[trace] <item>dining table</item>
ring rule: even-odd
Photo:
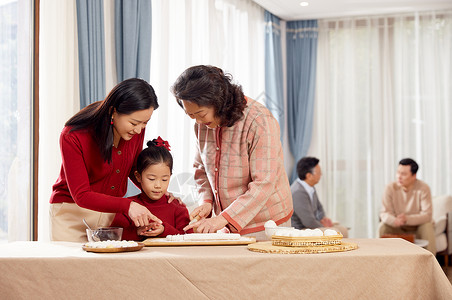
[[[0,299],[7,299],[436,299],[452,299],[452,286],[433,254],[419,246],[399,238],[371,239],[344,239],[344,241],[358,244],[358,249],[342,252],[293,254],[265,253],[250,251],[247,245],[177,246],[162,246],[144,247],[138,251],[106,253],[87,252],[82,249],[83,243],[61,242],[19,241],[0,244]]]

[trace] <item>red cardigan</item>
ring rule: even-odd
[[[168,199],[165,195],[157,201],[149,199],[145,193],[141,193],[141,194],[128,198],[146,207],[163,222],[164,232],[157,237],[166,237],[167,235],[184,234],[183,228],[190,223],[188,209],[175,200],[168,204]],[[128,216],[127,213],[117,213],[111,225],[115,227],[123,227],[123,231],[122,240],[143,240],[149,237],[137,235],[137,228]],[[193,233],[192,228],[186,232],[189,233]]]
[[[62,165],[59,177],[53,187],[50,203],[74,202],[81,207],[97,211],[111,213],[128,213],[131,200],[123,197],[126,193],[128,178],[139,186],[133,173],[136,169],[136,160],[143,147],[145,129],[128,141],[121,139],[118,148],[113,147],[111,164],[104,161],[91,130],[85,129],[70,132],[71,128],[66,126],[60,136],[60,147],[62,158]]]

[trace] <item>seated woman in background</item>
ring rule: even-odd
[[[169,235],[184,234],[183,228],[189,224],[189,216],[188,209],[177,201],[168,202],[167,190],[172,172],[173,162],[173,158],[169,151],[171,146],[159,137],[158,138],[148,142],[148,147],[141,152],[137,160],[137,169],[135,172],[136,179],[141,185],[142,194],[128,198],[135,202],[142,205],[151,211],[162,221],[162,223],[152,222],[148,225],[137,228],[135,224],[127,214],[121,213],[116,214],[111,226],[118,227],[123,227],[123,232],[122,239],[127,240],[142,240],[148,237],[165,237]],[[193,229],[186,232],[192,233]]]
[[[195,158],[195,179],[203,203],[192,211],[190,217],[200,220],[189,225],[185,229],[197,228],[198,233],[211,233],[224,228],[242,235],[253,235],[258,240],[265,240],[264,223],[269,220],[275,221],[278,225],[289,226],[292,213],[292,198],[288,180],[283,163],[283,154],[278,123],[266,107],[252,99],[245,97],[240,86],[232,83],[232,77],[216,67],[200,65],[189,68],[179,76],[172,88],[177,101],[189,117],[196,120],[195,129],[198,151]],[[213,211],[215,216],[208,218]]]

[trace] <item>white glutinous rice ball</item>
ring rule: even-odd
[[[290,232],[289,230],[280,229],[275,231],[275,235],[280,236],[289,236]]]
[[[338,232],[334,231],[336,230],[330,229],[326,229],[324,232],[324,236],[329,236],[338,235]]]
[[[296,230],[298,229],[294,230],[294,235],[292,235],[296,237],[300,237],[304,236],[303,230]]]
[[[306,229],[304,230],[305,236],[312,236],[312,231],[314,230],[307,228],[309,229]]]
[[[277,224],[272,220],[268,220],[270,221],[265,222],[264,226],[265,228],[270,227],[277,227]]]
[[[298,235],[297,231],[299,230],[294,229],[296,230],[288,230],[290,238],[291,237],[297,237]]]
[[[317,228],[313,230],[312,231],[312,236],[323,236],[323,231],[321,229]]]
[[[304,237],[309,236],[306,230],[299,230],[298,234],[300,234],[297,236]]]

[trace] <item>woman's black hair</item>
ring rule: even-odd
[[[142,110],[148,109],[152,107],[156,109],[159,107],[156,94],[152,86],[143,79],[132,78],[123,81],[116,85],[110,92],[104,100],[95,102],[85,107],[67,121],[65,126],[72,126],[72,131],[88,128],[92,128],[95,139],[99,146],[104,161],[111,162],[113,140],[114,138],[113,131],[113,127],[111,123],[112,115],[115,109],[117,113],[127,115]]]
[[[200,106],[213,107],[215,112],[215,116],[221,120],[220,125],[229,127],[242,118],[244,109],[247,102],[241,86],[232,83],[232,75],[223,73],[221,69],[213,66],[198,65],[189,68],[182,73],[177,79],[171,89],[179,105],[182,107],[182,101],[189,101]]]
[[[169,168],[172,175],[173,162],[173,158],[171,154],[167,148],[158,141],[158,139],[153,139],[152,141],[148,141],[147,146],[139,155],[137,161],[137,172],[141,174],[145,169],[152,165],[160,163],[165,163]]]

